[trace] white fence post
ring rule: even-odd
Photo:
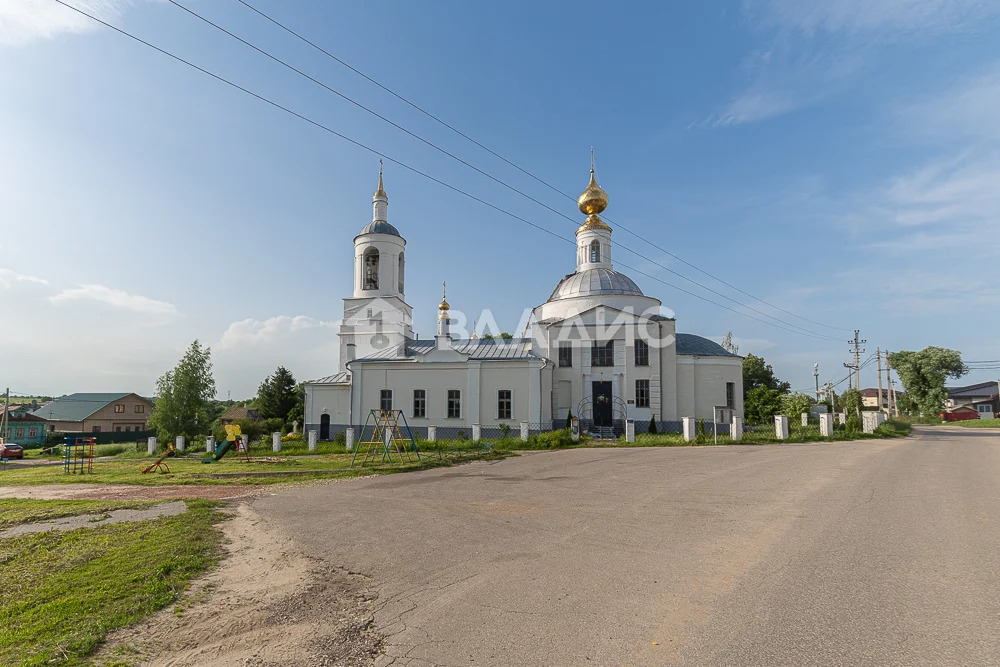
[[[866,411],[862,413],[862,424],[864,433],[874,433],[876,426],[876,413]]]
[[[626,422],[625,434],[627,443],[635,443],[635,421],[629,418]]]
[[[580,439],[580,432],[579,417],[573,416],[570,423],[571,437],[573,442],[578,442]]]
[[[473,442],[479,442],[481,439],[481,425],[477,424],[472,424],[472,438]]]
[[[175,437],[175,447],[176,451],[181,453],[185,451],[185,440],[184,436],[180,435]]]
[[[738,442],[742,441],[743,433],[743,418],[739,416],[734,415],[731,422],[730,429],[731,442]]]
[[[529,422],[523,421],[520,424],[520,437],[522,441],[527,442],[529,438]]]
[[[685,417],[682,419],[683,427],[683,439],[688,442],[695,440],[696,434],[696,420],[692,417]]]
[[[808,424],[809,414],[804,412],[802,413],[801,414],[801,425],[803,426],[807,426]]]
[[[840,425],[846,425],[846,413],[837,413],[837,418]]]
[[[272,432],[272,450],[275,454],[281,452],[282,445],[281,434],[280,432]]]
[[[345,432],[345,442],[347,451],[353,451],[354,447],[354,435],[353,426],[349,426]]]
[[[318,436],[318,432],[314,430],[310,430],[307,435],[308,441],[308,451],[316,451],[317,447]]]
[[[778,415],[775,418],[775,427],[776,437],[781,440],[788,439],[789,433],[788,416]]]
[[[820,432],[823,437],[831,437],[834,431],[833,424],[833,414],[822,413],[819,415],[820,425]]]
[[[150,456],[154,455],[157,445],[157,439],[155,436],[147,437],[147,454]]]
[[[206,437],[206,453],[214,453],[214,436],[210,435]]]
[[[427,440],[430,442],[436,442],[436,426],[431,425],[427,427]]]

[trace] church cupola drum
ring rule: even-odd
[[[406,242],[394,226],[387,220],[388,197],[384,189],[382,169],[380,164],[378,185],[373,197],[373,217],[371,222],[364,227],[355,239],[355,268],[354,297],[393,296],[404,297],[405,247]]]

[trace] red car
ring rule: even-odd
[[[23,459],[24,455],[24,449],[19,445],[11,443],[0,443],[0,458],[13,459]]]

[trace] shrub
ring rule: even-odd
[[[705,434],[705,428],[704,419],[700,419],[698,423],[697,428],[697,435],[702,436],[706,435]]]
[[[657,425],[655,418],[655,414],[653,414],[650,420],[647,432],[650,434],[654,434],[658,433]]]
[[[574,444],[571,434],[563,429],[541,433],[530,437],[528,442],[530,446],[541,448],[557,448],[570,446]]]
[[[859,417],[855,414],[850,414],[846,420],[845,426],[845,430],[849,432],[856,432],[861,431],[861,421]]]
[[[346,445],[346,431],[340,431],[334,435],[333,440],[334,444]]]
[[[511,430],[511,428],[507,423],[502,423],[498,426],[501,433],[501,438],[505,439],[509,439]]]

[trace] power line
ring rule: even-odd
[[[575,246],[575,242],[560,235],[544,227],[429,174],[421,170],[337,131],[292,109],[236,83],[101,19],[62,0],[53,0],[58,3],[135,41],[274,107],[403,168],[512,218]],[[623,263],[619,263],[624,267],[648,277],[674,289],[748,318],[789,332],[822,340],[839,340],[830,336],[815,333],[797,326],[793,329],[758,318],[736,309],[724,305],[668,282],[649,273]]]
[[[565,219],[576,226],[578,221],[553,207],[445,149],[323,82],[193,10],[175,0],[167,0],[174,6],[288,69],[423,143],[528,200]],[[658,267],[719,297],[788,326],[819,336],[826,335],[786,321],[741,302],[725,294],[700,283],[641,253],[619,242],[618,247]],[[637,235],[639,239],[656,247],[652,242]]]
[[[281,29],[322,53],[371,83],[505,163],[555,192],[575,202],[576,198],[495,151],[372,77],[359,70],[350,64],[281,22],[252,5],[245,0],[236,0],[241,4]],[[848,328],[824,324],[789,311],[752,294],[699,267],[668,250],[634,232],[627,227],[605,216],[606,220],[640,240],[644,241],[656,249],[692,268],[706,276],[752,299],[793,317],[824,328],[848,331]]]

